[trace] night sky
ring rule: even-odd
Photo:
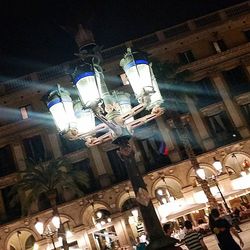
[[[72,35],[65,31],[65,27],[76,27],[76,23],[81,23],[90,28],[93,32],[98,44],[105,47],[109,47],[150,33],[182,22],[232,5],[244,2],[243,0],[136,0],[132,1],[118,0],[94,0],[90,1],[62,0],[52,0],[48,2],[39,0],[27,1],[19,1],[16,5],[10,0],[5,3],[1,3],[0,12],[0,81],[6,81],[6,80],[46,68],[59,63],[74,59],[73,53],[78,51]]]

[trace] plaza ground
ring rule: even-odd
[[[250,221],[240,225],[243,232],[240,233],[240,235],[243,240],[244,244],[245,244],[243,249],[246,250],[250,250]],[[204,240],[209,250],[220,250],[218,246],[217,241],[215,235],[206,236]],[[238,243],[237,239],[236,240]]]

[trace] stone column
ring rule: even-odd
[[[197,131],[199,135],[206,150],[210,150],[215,147],[214,143],[211,137],[210,136],[208,131],[198,109],[197,108],[193,100],[189,96],[185,96],[185,100],[187,104],[189,109],[194,123]]]
[[[181,157],[178,150],[175,150],[175,146],[174,143],[169,134],[170,134],[170,130],[169,129],[166,125],[166,123],[164,123],[164,119],[161,117],[160,117],[156,119],[156,121],[157,125],[163,138],[164,142],[166,145],[169,151],[169,157],[172,163],[177,162],[181,160]]]
[[[25,159],[25,157],[21,143],[17,142],[15,142],[11,145],[13,150],[15,161],[19,170],[25,170],[26,166]]]
[[[55,159],[56,159],[62,156],[62,154],[59,144],[58,139],[58,135],[53,133],[49,133],[48,136],[49,144],[50,142],[52,152]]]
[[[225,105],[225,108],[227,112],[231,118],[235,126],[239,132],[243,139],[244,138],[248,138],[250,135],[250,133],[246,125],[243,117],[238,106],[237,105],[233,100],[231,97],[227,84],[223,77],[221,73],[216,73],[212,75],[212,79],[218,91],[222,98]]]
[[[4,201],[2,195],[2,191],[0,188],[0,221],[6,219],[6,212],[4,204]]]
[[[93,172],[96,178],[97,177],[99,180],[100,184],[102,187],[106,187],[110,185],[111,183],[111,172],[112,172],[110,164],[108,158],[106,154],[100,147],[101,146],[94,146],[89,148],[91,155],[90,159],[91,161],[91,165],[94,171]]]

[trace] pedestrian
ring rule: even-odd
[[[163,229],[165,233],[166,237],[170,244],[168,248],[170,250],[181,250],[183,249],[179,246],[177,245],[181,242],[179,240],[171,236],[173,233],[173,227],[171,223],[166,223],[165,225],[164,223]]]
[[[177,239],[171,236],[173,233],[173,227],[171,223],[166,223],[165,225],[164,223],[163,229],[167,238],[173,243],[173,247],[174,246],[179,243],[181,242]]]
[[[210,219],[210,223],[211,229],[216,235],[219,242],[219,246],[221,250],[240,250],[244,245],[244,244],[241,238],[238,233],[232,225],[224,218],[220,217],[220,213],[219,213],[218,209],[215,208],[211,210]],[[239,240],[240,244],[240,246],[238,245],[234,239],[233,240],[232,233]]]
[[[203,236],[198,232],[194,230],[193,229],[192,222],[188,220],[187,219],[184,223],[184,227],[186,228],[186,234],[184,238],[184,242],[188,249],[191,250],[208,250],[208,249],[205,244],[203,240]]]

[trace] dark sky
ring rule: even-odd
[[[0,81],[3,81],[51,66],[74,58],[73,53],[78,51],[74,41],[73,36],[65,31],[61,26],[74,26],[78,23],[82,23],[89,27],[93,30],[97,43],[105,47],[109,47],[144,35],[182,22],[189,19],[201,16],[210,12],[236,4],[244,2],[243,0],[136,0],[132,1],[120,0],[83,0],[79,1],[73,0],[52,0],[48,2],[40,0],[27,1],[21,0],[15,4],[10,0],[0,5]]]

